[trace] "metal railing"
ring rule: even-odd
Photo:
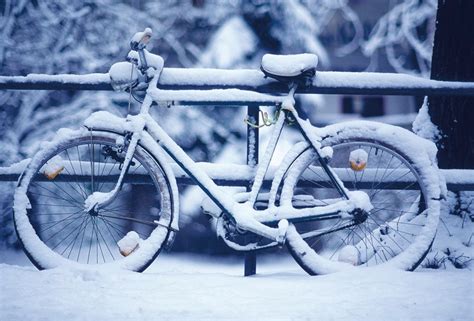
[[[158,84],[162,100],[172,104],[187,105],[246,106],[249,120],[258,124],[259,107],[281,103],[281,95],[289,92],[286,85],[269,78],[265,78],[264,74],[257,70],[188,69],[172,68],[164,68]],[[407,75],[387,73],[327,72],[319,71],[310,86],[298,90],[297,94],[332,94],[355,95],[414,95],[419,96],[452,95],[474,96],[474,82],[459,82],[437,81]],[[25,76],[0,76],[0,90],[112,90],[109,74],[71,75],[50,75],[32,74]],[[245,166],[245,177],[236,178],[216,174],[211,165],[206,165],[209,174],[218,184],[226,186],[241,186],[250,187],[254,172],[251,164],[258,164],[258,151],[259,129],[248,125],[247,130],[247,165],[229,165],[233,166]],[[453,191],[474,190],[474,171],[444,170],[448,188]],[[0,182],[16,181],[21,173],[21,165],[14,168],[0,168]],[[251,252],[246,255],[245,266],[245,275],[253,275],[256,271],[256,252]],[[193,184],[192,180],[185,174],[174,168],[178,184]],[[254,137],[254,152],[250,151],[251,143],[248,137]],[[269,174],[263,182],[269,186],[272,178]],[[460,182],[458,177],[466,177]]]

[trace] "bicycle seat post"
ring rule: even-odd
[[[284,99],[282,103],[282,110],[286,110],[292,112],[294,112],[295,104],[295,94],[298,87],[298,83],[296,82],[291,82],[288,84],[289,90],[289,91],[287,95]]]
[[[297,88],[298,90],[298,84],[299,86],[298,82],[291,82],[288,86],[289,88],[288,97],[294,98],[292,99],[294,100],[296,92]]]

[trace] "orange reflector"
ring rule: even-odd
[[[62,166],[57,169],[53,171],[45,171],[44,174],[49,180],[53,180],[64,170],[64,166]]]
[[[133,249],[129,250],[131,249],[120,249],[120,254],[125,257],[126,257],[132,253],[136,250],[138,249],[139,245],[140,244],[136,244],[136,245]]]
[[[352,170],[356,171],[360,171],[364,170],[367,164],[367,162],[362,162],[350,161],[350,166]]]

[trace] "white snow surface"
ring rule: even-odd
[[[367,163],[368,158],[368,154],[365,150],[361,149],[356,149],[351,152],[349,156],[349,161],[354,163],[357,164],[363,164]]]
[[[152,35],[152,29],[150,28],[145,28],[144,31],[135,33],[131,40],[133,42],[137,42],[137,43],[141,41],[145,36],[151,37]]]
[[[122,90],[128,88],[132,83],[138,79],[138,73],[136,67],[132,64],[128,62],[119,62],[114,64],[110,67],[109,72],[111,83],[115,90]]]
[[[154,54],[151,53],[145,49],[143,49],[143,51],[148,66],[151,67],[155,68],[157,71],[161,71],[163,69],[164,65],[164,60],[161,56]],[[140,67],[142,62],[141,61],[139,57],[139,53],[136,51],[131,50],[128,54],[128,58],[134,59],[138,61],[138,66]]]
[[[264,70],[268,72],[276,75],[290,77],[299,75],[300,73],[304,71],[312,68],[316,69],[318,62],[318,58],[315,54],[303,53],[305,54],[285,55],[281,55],[265,54],[262,59],[261,65]]]
[[[175,254],[160,256],[146,272],[141,274],[123,271],[97,271],[66,268],[38,271],[30,266],[0,264],[0,313],[3,320],[213,320],[411,320],[472,320],[473,310],[472,304],[473,294],[472,271],[464,270],[449,271],[441,270],[423,270],[416,272],[408,272],[386,269],[367,271],[354,269],[330,275],[313,277],[308,276],[288,257],[266,256],[259,258],[258,275],[247,278],[242,276],[242,259]],[[24,258],[10,257],[3,252],[0,258],[0,262],[26,263]]]
[[[180,104],[179,102],[209,102],[213,103],[224,102],[230,103],[235,102],[239,103],[252,102],[256,102],[268,104],[273,104],[280,103],[284,100],[279,96],[265,94],[252,91],[236,89],[222,89],[200,90],[173,90],[149,89],[149,92],[154,100],[160,102],[165,102],[176,101]]]
[[[357,248],[355,246],[351,245],[345,245],[340,251],[338,255],[338,261],[343,262],[345,262],[353,265],[356,266],[360,264],[359,252]]]
[[[81,75],[61,74],[54,75],[38,74],[33,73],[26,76],[0,76],[0,82],[11,80],[22,83],[49,82],[75,83],[80,84],[101,84],[110,82],[110,78],[108,73],[94,73]]]
[[[30,161],[29,157],[28,159],[25,159],[16,163],[14,163],[9,166],[4,167],[0,167],[0,175],[5,174],[21,174]]]

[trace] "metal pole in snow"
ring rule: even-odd
[[[247,125],[247,165],[254,166],[258,165],[259,129],[248,125]],[[256,251],[250,251],[245,253],[244,276],[250,276],[256,274]],[[247,114],[249,122],[258,125],[259,123],[259,104],[251,104],[247,106]],[[251,182],[247,188],[249,190],[253,182]]]

